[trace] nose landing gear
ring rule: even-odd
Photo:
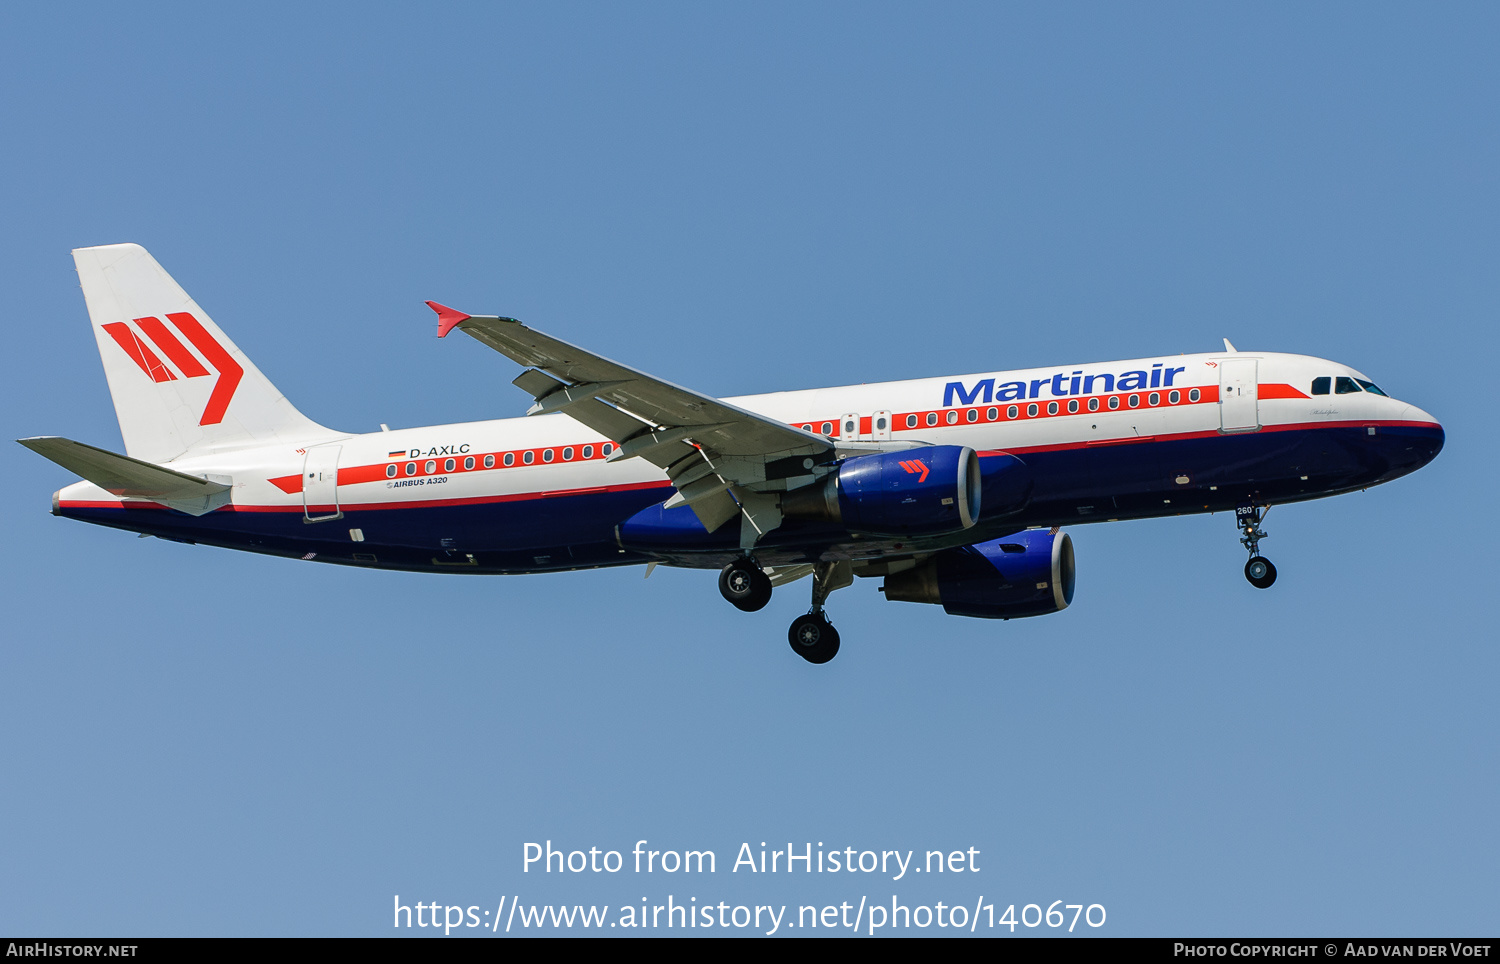
[[[1257,555],[1253,557],[1247,562],[1244,570],[1247,580],[1255,587],[1261,589],[1269,588],[1276,580],[1277,572],[1273,564],[1268,560]]]
[[[1269,507],[1248,506],[1236,509],[1236,521],[1243,534],[1240,541],[1251,555],[1244,568],[1245,578],[1257,589],[1267,589],[1276,582],[1277,574],[1275,566],[1267,559],[1260,555],[1259,541],[1269,536],[1259,525],[1269,511]]]

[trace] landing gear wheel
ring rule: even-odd
[[[773,588],[770,580],[759,567],[749,560],[741,559],[725,567],[719,578],[719,589],[724,598],[737,608],[747,613],[761,610],[770,600]]]
[[[814,664],[821,664],[830,661],[838,652],[840,644],[839,635],[821,611],[803,615],[794,620],[789,630],[789,641],[792,649],[801,657]]]
[[[1246,578],[1256,589],[1267,589],[1273,585],[1277,577],[1277,570],[1270,561],[1260,556],[1254,556],[1247,562],[1244,570]]]

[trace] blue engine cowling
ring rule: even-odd
[[[881,534],[940,534],[970,528],[979,518],[982,489],[980,460],[972,448],[960,446],[930,446],[847,459],[823,483],[788,492],[782,499],[782,510],[788,518],[818,519],[838,523],[851,530]]]
[[[1064,609],[1072,602],[1075,580],[1075,562],[1071,538],[1065,533],[1057,535],[1038,530],[1020,532],[1002,538],[965,547],[943,550],[918,567],[887,576],[883,590],[889,600],[939,604],[951,615],[1007,619],[1048,614]]]

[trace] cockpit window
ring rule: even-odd
[[[1335,394],[1342,394],[1357,393],[1361,391],[1360,387],[1356,384],[1353,378],[1345,376],[1337,376],[1335,383]]]
[[[1354,379],[1364,390],[1378,395],[1385,396],[1386,394],[1372,382],[1364,379]]]
[[[1311,389],[1312,395],[1326,395],[1330,393],[1330,389],[1331,377],[1324,376],[1313,379]]]

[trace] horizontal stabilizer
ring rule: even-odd
[[[197,516],[205,514],[230,502],[230,485],[181,472],[60,437],[37,437],[17,440],[23,445],[116,496],[127,499],[149,500]]]

